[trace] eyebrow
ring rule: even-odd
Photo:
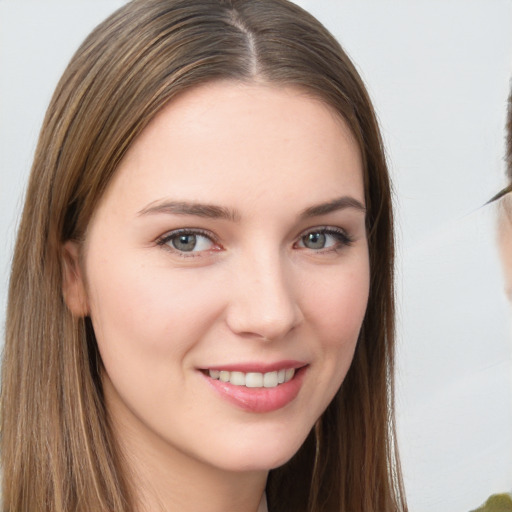
[[[300,215],[302,219],[325,215],[335,211],[351,208],[361,212],[366,213],[366,208],[360,201],[350,196],[344,196],[328,202],[306,208]]]
[[[181,201],[169,201],[165,200],[151,203],[146,207],[139,211],[137,215],[144,215],[160,213],[179,215],[188,215],[216,219],[222,219],[237,222],[241,219],[238,212],[234,210],[216,205]]]
[[[221,219],[239,223],[241,217],[240,213],[236,210],[216,205],[193,202],[165,200],[151,203],[137,213],[141,216],[160,213],[176,215],[187,215],[215,219]],[[358,200],[350,196],[344,196],[324,203],[308,207],[299,214],[299,218],[304,219],[328,214],[337,211],[351,208],[364,213],[366,212],[365,206]]]

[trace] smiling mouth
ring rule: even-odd
[[[205,373],[212,379],[231,384],[235,386],[241,386],[249,388],[274,388],[282,384],[289,382],[295,375],[295,368],[289,368],[264,373],[254,372],[249,372],[245,373],[240,371],[214,370],[206,370]]]
[[[299,393],[303,383],[305,374],[310,364],[294,361],[281,362],[268,365],[262,364],[242,364],[223,367],[205,368],[200,370],[209,386],[230,403],[243,410],[253,413],[268,413],[281,409],[293,401]]]

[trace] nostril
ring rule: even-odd
[[[239,309],[236,311],[231,311],[228,317],[227,322],[230,329],[239,336],[254,339],[266,343],[272,342],[282,338],[295,329],[300,323],[302,318],[302,314],[284,315],[272,317],[256,316],[254,311],[246,313]]]

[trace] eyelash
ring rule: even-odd
[[[329,235],[335,238],[337,242],[333,247],[321,248],[313,252],[322,253],[329,253],[334,251],[338,251],[344,248],[353,245],[354,241],[355,241],[353,237],[349,235],[346,231],[340,228],[332,227],[322,227],[309,230],[299,236],[299,242],[304,240],[308,235],[314,234]],[[307,247],[303,247],[304,249],[308,249]]]
[[[220,245],[215,236],[211,232],[199,229],[193,229],[184,228],[180,229],[174,230],[164,235],[156,241],[157,245],[181,257],[185,258],[198,257],[203,251],[189,251],[191,252],[181,251],[171,246],[170,242],[174,239],[180,236],[193,235],[199,235],[208,239],[215,245]]]
[[[194,229],[182,228],[170,232],[157,239],[156,244],[161,247],[183,258],[199,257],[203,251],[181,251],[171,246],[170,242],[174,239],[180,236],[193,235],[199,235],[208,239],[215,245],[220,245],[215,237],[211,232],[199,229]],[[350,246],[354,243],[354,239],[345,230],[334,227],[319,227],[303,232],[298,238],[294,245],[303,241],[308,236],[312,234],[317,234],[331,236],[335,238],[337,242],[334,246],[315,250],[304,246],[298,248],[303,249],[310,250],[316,253],[327,253],[339,251],[344,247]]]

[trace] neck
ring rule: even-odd
[[[194,470],[192,466],[178,468],[167,461],[159,461],[154,459],[143,464],[137,464],[137,469],[132,468],[131,473],[133,477],[137,512],[238,512],[242,510],[248,512],[267,512],[266,500],[264,492],[266,479],[266,475],[242,474],[231,474],[226,472],[212,471],[208,472],[203,468]]]
[[[171,446],[163,440],[140,432],[127,431],[119,425],[113,425],[126,464],[128,477],[131,482],[136,503],[134,509],[138,512],[219,512],[268,512],[264,491],[268,472],[256,471],[227,471],[191,457]]]

